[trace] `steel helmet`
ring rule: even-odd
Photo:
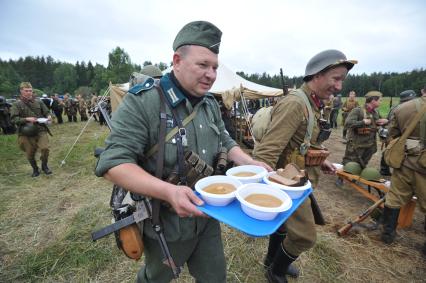
[[[161,78],[163,75],[160,69],[157,67],[153,65],[147,65],[143,67],[141,71],[142,74],[149,76],[153,78]]]
[[[412,90],[406,90],[404,91],[399,94],[400,98],[400,102],[402,103],[410,100],[416,98],[416,93]]]
[[[353,161],[346,163],[343,168],[343,171],[354,175],[360,175],[362,169],[360,164],[356,162],[351,162]]]
[[[369,167],[367,167],[363,169],[360,175],[360,177],[366,180],[371,181],[380,181],[381,177],[381,175],[377,169],[375,168]]]
[[[310,59],[306,66],[304,78],[305,82],[307,78],[316,74],[328,68],[334,67],[340,65],[344,65],[349,70],[358,62],[355,60],[347,60],[346,56],[341,51],[337,50],[326,50],[319,53]]]
[[[22,135],[32,137],[37,135],[38,133],[38,127],[35,125],[31,123],[26,123],[20,130],[20,132]]]

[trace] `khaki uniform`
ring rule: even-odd
[[[71,99],[64,100],[64,104],[65,114],[66,114],[68,118],[68,122],[73,122],[71,121],[77,122],[77,115],[78,107],[76,102]]]
[[[271,113],[272,120],[265,134],[259,144],[257,144],[253,152],[253,158],[264,162],[276,169],[283,168],[290,162],[297,164],[300,168],[305,168],[314,189],[318,186],[320,170],[319,166],[304,167],[304,157],[297,152],[303,142],[307,130],[308,122],[305,115],[307,110],[304,102],[301,98],[290,94],[285,97],[276,104]],[[314,246],[316,239],[316,231],[314,217],[312,212],[309,197],[302,204],[290,217],[279,230],[283,229],[287,232],[287,236],[284,241],[284,248],[293,255],[297,256]],[[310,95],[311,91],[305,83],[301,87],[302,91],[308,96],[315,118],[314,126],[311,140],[311,144],[315,145],[319,134],[320,129],[317,122],[321,117],[320,109],[315,104]]]
[[[357,107],[352,110],[346,120],[345,127],[349,130],[348,135],[348,141],[346,147],[345,154],[343,158],[343,164],[353,161],[359,163],[364,169],[373,155],[377,150],[377,136],[376,134],[377,130],[376,121],[381,118],[376,110],[370,113],[364,108]],[[370,129],[368,133],[360,134],[359,129],[364,128]],[[367,126],[364,124],[363,119],[371,119],[372,123]]]
[[[330,120],[330,115],[334,105],[334,102],[335,98],[327,100],[324,103],[324,107],[325,105],[323,112],[323,118],[328,121]]]
[[[418,151],[411,153],[407,153],[407,156],[402,165],[401,168],[394,168],[391,179],[391,186],[390,190],[386,196],[386,206],[393,208],[400,208],[410,201],[413,195],[417,195],[417,203],[423,213],[426,213],[426,168],[421,166],[417,162],[419,155]],[[417,113],[416,104],[415,100],[421,100],[421,108],[426,102],[426,97],[421,97],[404,103],[395,108],[393,118],[390,123],[389,132],[389,138],[395,138],[401,136],[412,120]],[[407,139],[420,140],[420,123],[418,123],[416,127]]]
[[[359,103],[357,102],[356,98],[352,100],[353,99],[348,98],[343,104],[342,109],[342,116],[343,134],[343,138],[346,138],[347,128],[345,125],[346,125],[346,120],[349,114],[354,108],[359,107]]]
[[[28,122],[25,121],[25,117],[47,118],[50,114],[48,109],[44,103],[38,100],[31,102],[26,103],[21,100],[17,100],[12,106],[11,111],[11,118],[12,122],[16,124],[18,128],[18,144],[21,150],[24,151],[28,160],[35,160],[35,155],[38,148],[41,154],[40,158],[42,162],[47,162],[49,154],[49,141],[47,131],[45,127],[37,124],[38,130],[38,134],[33,137],[24,136],[21,132],[21,128]]]
[[[81,97],[78,101],[78,109],[81,119],[81,121],[86,121],[88,120],[87,113],[87,105],[84,99],[82,98]]]
[[[136,163],[149,173],[154,174],[156,166],[155,156],[144,162],[140,162],[142,156],[153,146],[158,143],[160,117],[160,97],[156,88],[152,88],[137,95],[127,94],[113,116],[112,121],[113,130],[106,141],[107,148],[102,154],[96,169],[96,176],[102,176],[111,168],[124,163]],[[165,206],[160,209],[160,218],[171,254],[177,265],[181,266],[186,262],[190,272],[199,282],[226,282],[226,269],[219,223],[215,219],[198,217],[192,218],[182,218]],[[237,145],[226,131],[220,115],[219,105],[211,94],[206,94],[199,103],[193,107],[181,91],[173,82],[168,74],[161,79],[160,83],[166,96],[175,108],[182,120],[194,111],[198,111],[195,117],[185,128],[188,144],[187,150],[191,150],[198,154],[207,164],[212,165],[213,161],[221,146],[225,146],[228,150]],[[150,223],[145,221],[143,236],[145,243],[145,253],[146,265],[138,272],[138,282],[169,282],[173,277],[168,267],[162,264],[162,255],[153,230]],[[165,143],[164,168],[164,176],[168,176],[177,164],[177,148],[176,139],[172,139]],[[167,106],[167,132],[175,127],[170,109]]]

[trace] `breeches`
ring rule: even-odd
[[[39,132],[38,135],[37,135],[33,137],[29,137],[20,135],[18,138],[18,144],[21,150],[25,152],[26,158],[29,160],[34,160],[37,149],[39,149],[41,154],[41,155],[40,159],[43,161],[47,161],[49,154],[49,141],[47,132]]]
[[[363,168],[367,167],[367,165],[373,155],[377,150],[377,145],[373,144],[369,147],[357,148],[354,146],[352,142],[348,142],[346,147],[345,154],[343,158],[343,163],[344,165],[349,162],[351,161],[359,163]]]
[[[411,200],[413,195],[417,195],[417,203],[423,213],[426,213],[426,176],[404,166],[398,169],[394,169],[392,174],[391,181],[391,187],[389,191],[386,196],[386,206],[393,208],[400,208]]]
[[[189,272],[196,280],[196,282],[209,282],[213,283],[226,282],[226,267],[221,236],[221,231],[219,223],[215,220],[211,219],[205,227],[204,231],[192,239],[184,241],[180,241],[168,242],[168,246],[171,254],[177,266],[183,266],[186,262]],[[163,257],[161,249],[157,240],[144,236],[145,252],[145,265],[138,273],[137,278],[137,282],[170,282],[173,278],[172,270],[169,267],[162,263]]]

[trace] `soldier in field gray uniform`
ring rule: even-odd
[[[142,87],[137,91],[132,88],[114,114],[112,120],[113,130],[106,141],[107,148],[102,154],[96,169],[97,176],[102,176],[114,183],[132,192],[162,200],[170,205],[172,209],[165,206],[160,209],[160,218],[164,228],[164,233],[172,256],[177,266],[183,266],[186,262],[190,274],[199,282],[226,282],[226,268],[219,222],[206,216],[196,207],[204,202],[188,186],[171,184],[152,175],[156,168],[156,157],[144,159],[148,150],[158,143],[159,132],[161,95],[167,100],[167,132],[176,126],[171,109],[182,119],[197,111],[193,119],[185,126],[185,143],[179,131],[172,140],[166,141],[163,175],[167,177],[175,167],[178,162],[177,150],[180,146],[181,138],[185,150],[193,151],[210,166],[221,146],[228,148],[228,158],[238,165],[245,164],[259,165],[271,170],[265,163],[254,160],[240,149],[225,130],[218,103],[208,92],[216,78],[221,31],[211,23],[197,20],[186,25],[178,33],[173,44],[173,71],[163,76],[159,83],[162,93],[157,89],[152,78],[138,86]],[[169,268],[163,264],[161,250],[152,227],[145,221],[143,235],[145,250],[145,265],[138,273],[137,282],[170,282],[173,276]]]

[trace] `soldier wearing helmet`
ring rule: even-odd
[[[387,125],[388,120],[386,119],[380,118],[378,111],[376,110],[380,104],[382,93],[378,91],[369,91],[365,96],[366,98],[366,102],[363,108],[359,107],[353,109],[348,116],[345,125],[348,130],[348,140],[346,147],[345,153],[342,164],[352,161],[359,163],[364,169],[373,155],[377,150],[376,132],[377,132],[379,126]]]
[[[28,82],[24,82],[20,84],[20,99],[13,104],[11,110],[11,119],[18,127],[18,143],[21,150],[25,152],[27,158],[33,170],[32,177],[37,177],[40,173],[35,157],[36,152],[39,148],[41,154],[40,158],[42,163],[42,171],[47,175],[52,173],[48,166],[49,148],[48,129],[46,123],[51,121],[51,116],[49,110],[43,102],[34,98],[31,84]],[[38,118],[48,118],[47,121],[42,119],[42,121]]]
[[[157,66],[151,65],[147,65],[143,67],[141,71],[142,74],[149,76],[155,79],[160,79],[163,75],[161,71]]]
[[[304,77],[304,84],[298,89],[293,91],[278,102],[271,111],[271,121],[264,135],[253,151],[254,158],[265,162],[275,169],[283,168],[289,163],[293,163],[307,171],[313,188],[317,188],[320,171],[334,174],[336,169],[327,159],[320,164],[311,163],[309,155],[312,149],[322,150],[328,152],[321,144],[328,137],[330,129],[322,126],[323,122],[322,111],[323,105],[322,100],[326,100],[333,94],[339,93],[342,89],[342,84],[346,77],[348,72],[358,61],[348,60],[342,52],[337,50],[326,50],[314,56],[307,64]],[[311,207],[311,201],[309,197],[276,232],[270,236],[265,263],[267,270],[266,275],[269,282],[286,282],[286,274],[297,276],[297,269],[290,264],[303,252],[308,250],[314,246],[316,239],[316,231],[314,217]]]

